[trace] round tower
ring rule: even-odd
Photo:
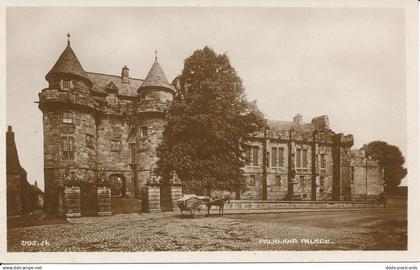
[[[169,83],[162,69],[157,60],[157,56],[155,56],[155,60],[148,74],[138,90],[137,125],[139,129],[138,135],[139,153],[138,169],[139,173],[138,178],[138,187],[141,189],[147,189],[143,191],[143,200],[147,204],[143,206],[150,211],[160,211],[160,190],[159,179],[154,176],[153,171],[156,165],[157,159],[157,148],[162,139],[165,122],[165,115],[166,111],[173,99],[175,92],[175,87]],[[152,199],[146,198],[150,195]],[[164,193],[171,191],[162,191]],[[162,193],[161,196],[165,197]]]
[[[39,94],[39,108],[43,114],[44,154],[45,200],[44,206],[45,212],[62,215],[64,210],[64,190],[66,186],[77,186],[80,190],[80,196],[90,197],[86,188],[94,182],[96,178],[95,172],[96,166],[96,129],[95,116],[97,112],[95,108],[95,102],[89,92],[92,86],[92,82],[80,63],[70,45],[69,39],[67,45],[55,64],[45,77],[48,82],[48,88],[43,89]],[[89,212],[95,203],[86,199],[80,206],[81,210]]]

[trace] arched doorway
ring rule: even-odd
[[[111,191],[111,196],[114,197],[126,197],[126,180],[123,174],[113,174],[109,176],[109,180]]]

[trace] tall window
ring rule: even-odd
[[[73,123],[73,117],[72,112],[63,112],[63,123],[70,124],[68,123]]]
[[[301,168],[301,149],[296,149],[296,168]]]
[[[307,159],[307,149],[303,149],[303,160],[302,162],[303,168],[307,168],[307,162],[308,164]]]
[[[64,137],[63,140],[62,149],[63,159],[73,159],[74,157],[74,138],[70,137]]]
[[[120,152],[121,148],[121,141],[119,140],[111,140],[111,151],[116,152]]]
[[[140,137],[142,138],[146,138],[148,135],[148,128],[147,126],[144,126],[140,127]]]
[[[272,161],[271,159],[272,167],[277,167],[277,152],[278,148],[276,147],[272,147],[271,153]]]
[[[284,165],[284,148],[279,148],[279,167],[283,167]]]
[[[252,149],[251,146],[245,146],[245,155],[247,162],[248,165],[252,165],[252,161],[251,150]]]
[[[254,175],[250,175],[249,181],[249,185],[251,186],[255,186],[256,182],[256,176]]]
[[[252,149],[253,154],[252,157],[252,165],[254,166],[258,166],[258,153],[259,147],[257,146],[253,146]]]
[[[136,162],[136,160],[135,143],[130,143],[129,146],[129,159],[130,157],[129,163],[131,164],[135,164]]]
[[[325,169],[326,168],[325,159],[325,154],[321,154],[320,157],[321,169]]]

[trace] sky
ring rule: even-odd
[[[398,146],[406,155],[406,111],[404,10],[396,8],[298,8],[291,7],[267,8],[105,8],[39,8],[6,8],[7,96],[7,124],[13,126],[21,165],[27,170],[29,182],[37,181],[43,189],[43,147],[42,114],[36,103],[40,91],[48,86],[45,76],[57,60],[67,43],[67,33],[71,32],[71,45],[83,67],[86,71],[119,75],[124,64],[130,68],[130,77],[144,78],[154,61],[154,50],[158,50],[158,60],[170,81],[182,71],[183,61],[197,49],[209,46],[219,53],[226,53],[244,84],[248,100],[257,100],[258,107],[269,120],[291,120],[296,113],[303,114],[303,122],[310,122],[312,118],[322,115],[329,115],[330,126],[334,131],[354,135],[354,149],[374,140],[382,140]]]

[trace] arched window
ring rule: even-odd
[[[111,191],[111,196],[114,197],[125,197],[126,195],[126,186],[125,177],[122,175],[118,174],[114,174],[109,176]]]

